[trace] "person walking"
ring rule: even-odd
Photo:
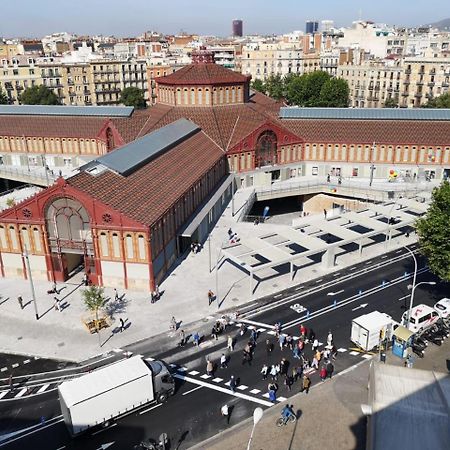
[[[280,374],[282,375],[286,375],[288,370],[289,362],[285,359],[287,358],[282,358],[280,364]]]
[[[249,364],[247,365],[251,366],[252,357],[251,352],[249,352],[244,349],[243,353],[242,364],[242,365]]]
[[[218,333],[219,335],[217,328],[215,324],[212,328],[211,334],[214,339],[217,340],[218,340]]]
[[[180,341],[179,345],[180,347],[184,346],[185,342],[185,333],[183,329],[181,329],[180,332]]]
[[[317,371],[319,367],[319,362],[316,357],[316,355],[314,355],[312,362],[311,367],[316,369]]]
[[[327,175],[327,183],[330,183],[330,178],[331,180],[329,172]]]
[[[194,346],[197,346],[198,348],[200,341],[200,336],[198,332],[194,332],[196,333],[193,336],[193,342]]]
[[[174,316],[172,316],[170,326],[170,330],[175,331],[177,330],[177,322]]]
[[[300,324],[300,333],[303,338],[306,338],[307,331],[306,327],[302,324]]]
[[[300,351],[298,347],[298,345],[296,345],[293,350],[293,357],[297,359],[300,359]]]
[[[227,368],[227,358],[225,354],[223,352],[220,359],[220,367],[223,369]]]
[[[21,309],[22,311],[24,307],[23,300],[22,296],[18,296],[17,298],[19,305]]]
[[[325,209],[323,209],[324,217],[324,219],[327,219],[327,210]]]
[[[15,384],[13,382],[13,378],[12,374],[10,374],[8,382],[10,391],[14,390],[13,389],[13,385]]]
[[[312,345],[312,351],[315,353],[319,346],[319,342],[318,339],[314,339]]]
[[[327,371],[325,367],[326,366],[322,366],[319,373],[320,379],[321,377],[322,383],[327,377]]]
[[[115,301],[118,301],[119,300],[119,296],[118,292],[116,288],[114,288],[114,297]]]
[[[307,375],[305,374],[303,375],[302,386],[302,392],[304,391],[307,395],[309,392],[309,390],[311,385],[311,381]]]
[[[288,334],[286,337],[286,345],[292,352],[293,348],[294,342],[293,338],[291,334]]]
[[[334,366],[331,361],[332,360],[328,360],[326,364],[326,369],[327,377],[331,379],[334,371]]]
[[[262,374],[262,379],[265,380],[267,379],[268,369],[269,371],[267,364],[263,364],[263,366],[260,373]]]
[[[229,383],[230,390],[234,393],[236,390],[237,383],[235,377],[232,375],[231,375]]]
[[[302,366],[298,366],[293,369],[293,377],[295,382],[302,378],[303,374],[303,368]]]
[[[301,337],[298,341],[297,346],[299,350],[300,355],[303,352],[305,343],[304,342],[304,341]]]
[[[252,342],[253,345],[256,346],[257,336],[258,338],[258,333],[256,329],[252,329],[251,332],[250,338]]]
[[[286,337],[282,334],[280,334],[279,338],[279,342],[280,350],[283,351],[285,344]]]
[[[226,420],[228,426],[229,423],[229,409],[227,404],[226,404],[221,407],[221,414]]]
[[[313,342],[316,336],[314,331],[311,327],[308,331],[308,337],[307,342]]]
[[[213,375],[214,367],[214,366],[210,359],[208,357],[207,362],[206,369],[207,375],[211,376]]]
[[[266,350],[267,356],[270,356],[273,350],[274,345],[273,344],[269,339],[266,339]]]
[[[330,349],[331,348],[333,340],[333,336],[331,330],[328,332],[327,339],[327,345]]]
[[[213,301],[214,296],[214,292],[213,294],[212,290],[209,290],[207,294],[208,298],[208,305],[210,306]]]
[[[270,388],[268,392],[269,394],[269,400],[273,403],[277,402],[276,401],[276,390],[271,389]]]
[[[123,319],[124,318],[121,318],[119,319],[120,323],[120,332],[123,332],[125,328],[125,323]]]
[[[293,378],[288,374],[286,374],[285,377],[284,381],[284,385],[285,385],[287,390],[290,391],[291,391],[292,386],[293,382]]]
[[[227,349],[231,351],[233,351],[234,347],[234,342],[233,338],[229,335],[228,334],[227,341]]]
[[[60,304],[60,299],[56,297],[54,297],[55,303],[54,302],[54,307],[55,311],[61,312],[59,311],[61,311]]]
[[[318,362],[319,362],[319,364],[322,359],[322,354],[318,349],[315,354],[315,356]]]
[[[278,379],[278,373],[275,365],[272,365],[270,369],[270,374],[272,378],[273,382],[274,381]]]

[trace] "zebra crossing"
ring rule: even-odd
[[[0,391],[0,401],[19,399],[23,397],[27,397],[44,393],[58,388],[58,382],[52,383],[46,383],[42,385],[29,386],[13,387],[13,389],[5,389]]]

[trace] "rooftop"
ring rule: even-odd
[[[19,116],[75,116],[108,117],[130,117],[134,111],[134,107],[116,106],[63,106],[53,105],[49,106],[45,105],[0,105],[0,115]]]

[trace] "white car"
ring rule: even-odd
[[[438,313],[441,318],[445,319],[450,317],[450,299],[448,298],[443,298],[437,302],[434,306],[434,310]]]

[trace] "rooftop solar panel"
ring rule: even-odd
[[[53,105],[49,106],[45,105],[0,105],[0,115],[13,115],[50,116],[80,116],[103,117],[130,117],[134,110],[134,107],[117,106],[65,106]]]

